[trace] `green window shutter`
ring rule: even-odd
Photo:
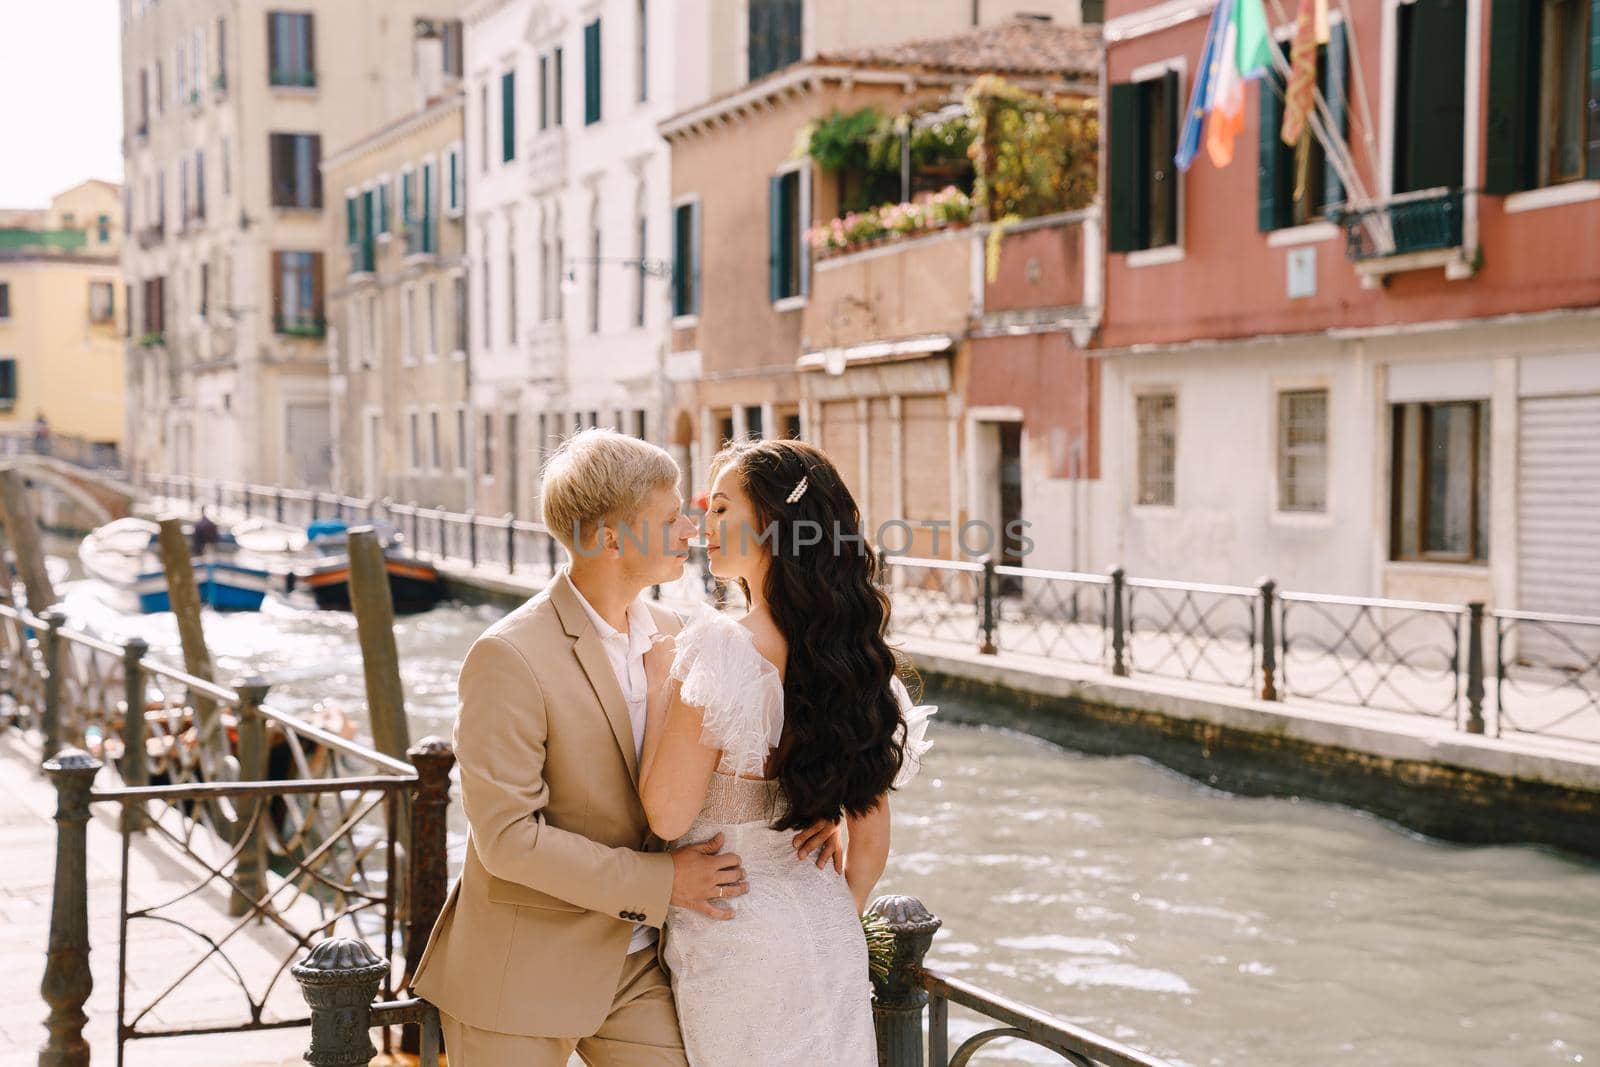
[[[601,54],[601,22],[598,18],[584,27],[585,71],[585,124],[593,124],[601,121],[602,87]]]
[[[1277,198],[1283,104],[1274,90],[1279,84],[1279,75],[1274,71],[1270,71],[1258,81],[1260,124],[1258,152],[1258,232],[1270,232],[1280,228],[1280,215]]]
[[[691,204],[690,222],[691,270],[690,276],[691,284],[688,303],[690,314],[699,314],[702,304],[702,234],[703,220],[702,203],[697,200]]]
[[[507,71],[501,77],[502,159],[503,163],[515,160],[515,71]]]
[[[1589,178],[1600,179],[1600,0],[1590,0],[1589,34],[1589,88],[1587,106],[1587,156],[1586,173]]]
[[[1142,183],[1139,168],[1139,148],[1141,140],[1140,107],[1141,87],[1136,82],[1111,85],[1107,172],[1109,209],[1108,232],[1108,249],[1112,252],[1127,252],[1139,248],[1137,232]]]
[[[361,237],[363,241],[369,241],[373,238],[375,231],[375,199],[373,190],[367,190],[362,195],[362,227]]]
[[[377,190],[378,197],[379,217],[378,229],[380,234],[387,234],[391,232],[391,200],[392,196],[389,183],[385,181]]]
[[[402,229],[409,230],[415,218],[414,201],[414,173],[408,171],[402,174],[401,182],[402,188],[401,199],[402,214],[401,212]]]
[[[1342,22],[1329,28],[1329,40],[1326,46],[1326,62],[1327,80],[1324,93],[1332,123],[1331,132],[1348,143],[1349,123],[1348,90],[1349,66],[1347,32],[1346,26]],[[1324,162],[1324,213],[1342,205],[1345,198],[1344,187],[1330,156]]]
[[[782,177],[770,177],[769,182],[769,298],[773,303],[782,298],[782,265],[781,252],[782,228]]]
[[[1538,36],[1532,17],[1542,14],[1542,5],[1525,0],[1495,0],[1491,7],[1488,112],[1485,145],[1486,164],[1485,191],[1498,196],[1533,187],[1536,182],[1536,143],[1537,133],[1538,65],[1535,45]]]
[[[357,199],[354,195],[350,195],[346,197],[347,227],[347,244],[355,244],[358,235]]]
[[[1461,188],[1464,123],[1466,0],[1417,0],[1398,9],[1401,20],[1400,81],[1397,103],[1406,118],[1397,127],[1395,194],[1438,187]]]
[[[680,316],[688,314],[688,287],[691,269],[688,223],[691,205],[684,204],[676,207],[673,212],[673,245],[674,269],[672,286],[673,300],[673,315]]]

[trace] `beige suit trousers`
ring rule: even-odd
[[[631,953],[625,961],[617,994],[607,1016],[596,1034],[580,1038],[553,1038],[520,1036],[470,1027],[441,1011],[441,1023],[449,1067],[566,1067],[574,1051],[590,1067],[687,1067],[669,979],[660,966],[656,945]]]

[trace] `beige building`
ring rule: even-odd
[[[406,115],[323,161],[324,186],[343,203],[343,210],[330,216],[325,259],[330,266],[327,299],[334,441],[334,485],[343,493],[461,510],[474,505],[470,445],[473,438],[468,403],[467,281],[464,258],[465,163],[462,146],[462,94],[454,85]],[[439,43],[431,36],[418,44],[424,50]]]
[[[133,296],[133,323],[128,347],[129,453],[135,469],[300,486],[330,486],[334,462],[326,309],[327,280],[338,268],[326,261],[329,218],[343,211],[341,191],[323,188],[322,159],[415,107],[416,82],[459,74],[458,40],[431,53],[440,70],[418,71],[413,43],[418,21],[450,18],[459,0],[305,0],[283,10],[256,0],[122,0],[126,207],[131,235],[122,262]]]
[[[53,198],[48,209],[0,211],[0,434],[31,433],[42,415],[53,437],[66,446],[66,438],[107,460],[113,458],[123,437],[123,330],[125,303],[118,261],[122,235],[121,200],[117,184],[91,179]]]

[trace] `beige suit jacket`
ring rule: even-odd
[[[471,647],[459,675],[459,711],[453,735],[469,832],[464,869],[453,886],[411,984],[416,993],[468,1026],[522,1036],[581,1037],[596,1033],[613,1003],[635,921],[660,928],[666,919],[673,877],[673,861],[649,831],[638,793],[638,763],[626,703],[602,643],[563,568],[545,590],[490,627]],[[674,612],[649,603],[661,632],[675,634],[682,624]]]

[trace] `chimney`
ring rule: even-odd
[[[440,25],[428,19],[418,19],[415,23],[414,46],[414,75],[419,109],[426,107],[443,96],[444,62],[445,58],[443,37]]]

